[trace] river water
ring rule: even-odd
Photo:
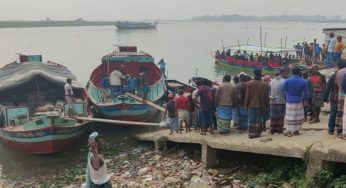
[[[83,27],[34,28],[0,29],[0,67],[17,59],[16,53],[28,54],[42,54],[44,60],[50,60],[66,66],[75,74],[80,81],[86,83],[92,70],[98,66],[102,56],[114,50],[116,45],[136,45],[141,50],[150,53],[157,62],[162,58],[167,62],[168,78],[177,79],[185,82],[194,75],[201,76],[220,81],[224,73],[232,73],[230,69],[225,69],[215,66],[213,60],[207,53],[221,47],[221,39],[225,46],[229,46],[246,43],[260,45],[260,26],[262,26],[263,36],[266,35],[265,46],[280,47],[281,38],[285,46],[285,38],[287,37],[286,47],[291,47],[298,42],[306,41],[311,42],[315,37],[320,44],[324,39],[323,28],[338,27],[344,27],[339,23],[311,23],[289,22],[201,22],[170,22],[160,24],[156,30],[118,31],[113,26]],[[57,154],[40,156],[28,155],[11,149],[0,143],[0,156],[1,174],[11,178],[24,178],[52,172],[68,167],[85,158],[86,152],[87,132],[81,140],[68,151]],[[150,131],[150,128],[118,127],[104,125],[96,126],[97,130],[105,134],[106,141],[116,144],[124,142],[135,145],[136,143],[129,139],[132,134],[144,131]]]

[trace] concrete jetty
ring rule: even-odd
[[[176,134],[170,135],[168,130],[161,130],[147,133],[139,134],[134,137],[141,141],[151,141],[155,143],[155,148],[158,150],[165,150],[168,142],[187,144],[196,144],[201,146],[201,159],[206,168],[214,167],[218,165],[218,159],[217,150],[225,150],[250,153],[292,158],[298,158],[304,160],[307,165],[307,177],[313,177],[323,166],[338,163],[346,163],[346,141],[343,140],[333,135],[328,135],[326,128],[327,126],[327,117],[323,116],[321,119],[321,123],[313,124],[304,123],[303,128],[304,128],[299,136],[287,137],[283,135],[277,134],[272,135],[267,132],[263,132],[260,138],[250,139],[249,140],[247,132],[241,134],[236,130],[232,128],[230,134],[217,134],[211,135],[209,134],[205,136],[193,131],[189,133]]]

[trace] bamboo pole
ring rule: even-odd
[[[165,108],[162,107],[156,104],[151,101],[147,100],[146,103],[147,104],[153,107],[154,108],[155,108],[163,112],[165,111]],[[143,98],[139,97],[134,94],[128,93],[125,94],[129,96],[129,97],[133,98],[138,101],[143,102]]]
[[[76,119],[91,122],[97,122],[108,123],[115,124],[126,125],[130,125],[147,126],[160,126],[160,123],[156,123],[142,122],[129,121],[117,120],[106,119],[96,118],[79,117]]]

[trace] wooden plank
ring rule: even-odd
[[[116,120],[107,119],[95,118],[79,117],[76,119],[80,120],[92,122],[98,122],[107,123],[123,125],[130,125],[147,126],[160,126],[160,123],[141,122],[130,121]]]
[[[165,108],[162,107],[156,104],[149,100],[147,100],[146,103],[147,104],[163,112],[165,111]],[[137,95],[129,93],[126,93],[126,95],[127,95],[132,98],[133,98],[138,101],[143,102],[143,98],[137,96]]]

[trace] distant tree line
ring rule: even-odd
[[[249,16],[234,14],[230,15],[224,15],[214,16],[208,15],[196,17],[192,18],[191,21],[243,21],[291,21],[312,22],[345,22],[346,20],[339,16],[328,17],[320,15],[305,16],[301,15],[290,15],[270,16]]]

